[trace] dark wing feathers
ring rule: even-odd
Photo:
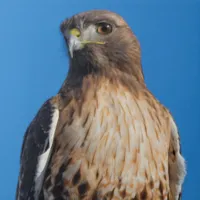
[[[34,180],[36,173],[36,169],[38,161],[38,157],[48,148],[49,142],[48,137],[49,139],[49,133],[50,127],[52,120],[52,116],[54,109],[50,101],[51,100],[47,100],[40,109],[39,111],[31,123],[26,131],[22,147],[20,163],[20,173],[18,181],[17,189],[16,194],[16,200],[26,200],[30,199],[30,200],[34,199],[34,187],[35,185]]]

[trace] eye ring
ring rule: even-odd
[[[96,24],[96,29],[97,33],[101,34],[102,35],[107,35],[112,32],[112,25],[108,23],[104,22],[101,22]]]

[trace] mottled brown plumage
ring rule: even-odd
[[[82,37],[94,42],[98,40],[99,44],[95,43],[89,43],[74,52],[70,60],[70,66],[68,75],[57,96],[51,99],[51,103],[59,110],[59,118],[56,129],[52,154],[45,175],[41,192],[40,199],[57,199],[112,200],[122,199],[143,200],[177,200],[180,193],[185,172],[184,161],[180,153],[180,149],[178,132],[172,117],[167,109],[157,101],[147,88],[145,84],[141,65],[140,50],[139,44],[134,34],[124,20],[117,14],[107,11],[90,11],[76,15],[62,23],[61,28],[70,49],[69,39],[65,33],[74,28],[78,28]],[[92,27],[102,21],[111,24],[113,29],[111,34],[100,36],[94,32]]]

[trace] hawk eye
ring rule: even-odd
[[[112,26],[110,24],[103,22],[96,24],[97,30],[98,33],[102,35],[106,35],[112,32]]]

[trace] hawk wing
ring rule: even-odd
[[[20,161],[20,173],[18,181],[17,189],[16,194],[16,200],[37,200],[39,196],[47,164],[51,155],[54,136],[59,116],[59,112],[55,105],[51,103],[51,98],[44,103],[26,131],[24,138],[21,154]]]
[[[171,128],[172,126],[171,133],[171,137],[169,151],[169,180],[171,195],[171,199],[174,200],[180,200],[181,198],[182,185],[186,174],[186,170],[184,158],[182,157],[180,149],[180,140],[177,127],[172,118],[171,121]]]

